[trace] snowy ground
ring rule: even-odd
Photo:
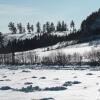
[[[31,85],[33,86],[39,86],[40,88],[51,87],[60,86],[66,82],[69,81],[78,81],[82,82],[80,84],[76,84],[71,86],[68,86],[66,90],[56,91],[38,91],[26,93],[18,91],[6,90],[0,90],[0,100],[100,100],[100,72],[98,71],[92,71],[86,70],[82,71],[74,70],[36,70],[26,69],[24,69],[29,71],[27,72],[23,71],[23,69],[14,70],[4,69],[0,69],[0,88],[3,86],[9,86],[13,88],[20,88],[28,86],[23,83],[30,82],[34,83]],[[54,98],[52,99],[42,99],[44,98]],[[45,79],[40,78],[42,77],[45,77]],[[88,75],[86,74],[91,73]]]
[[[74,55],[72,54],[77,53],[81,55],[82,55],[84,59],[85,61],[89,61],[87,60],[89,59],[85,58],[84,57],[86,57],[87,54],[92,51],[100,50],[100,40],[94,40],[96,41],[86,42],[88,43],[83,43],[72,45],[66,46],[66,45],[75,43],[75,41],[65,42],[58,43],[55,45],[43,48],[39,48],[34,50],[31,50],[23,52],[17,52],[15,53],[16,57],[16,58],[19,62],[19,58],[21,62],[22,61],[24,57],[25,61],[27,59],[28,64],[30,61],[30,55],[32,55],[37,54],[40,59],[42,58],[43,57],[47,56],[56,55],[57,52],[61,52],[66,54],[67,55]],[[49,47],[49,51],[48,49]],[[40,61],[42,60],[38,60]]]
[[[29,33],[25,33],[21,34],[17,33],[15,34],[9,33],[5,33],[4,35],[5,39],[10,40],[18,39],[21,40],[30,39],[35,38],[33,37],[40,35],[38,34],[42,34],[44,33],[39,33],[35,32],[30,34]],[[63,32],[54,32],[50,34],[60,36],[64,36],[70,33],[67,31]]]

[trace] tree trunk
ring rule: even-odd
[[[15,62],[15,53],[13,51],[12,56],[12,63],[14,66]]]

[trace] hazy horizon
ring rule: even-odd
[[[6,0],[0,0],[0,23],[1,21],[0,27],[0,31],[4,33],[9,32],[8,27],[8,23],[11,21],[16,23],[21,22],[22,22],[24,26],[27,22],[34,24],[38,21],[42,22],[40,23],[45,23],[47,21],[53,22],[55,23],[60,20],[64,20],[69,26],[70,21],[73,20],[75,21],[76,25],[76,26],[78,29],[82,21],[83,20],[90,14],[93,12],[98,10],[99,8],[100,0],[91,1],[91,0],[59,0]]]

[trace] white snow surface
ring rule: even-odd
[[[32,70],[26,69],[31,72],[26,73],[21,71],[23,70],[22,69],[16,70],[0,69],[0,80],[3,80],[10,79],[10,81],[0,81],[0,87],[5,86],[9,86],[13,88],[16,88],[27,87],[23,84],[26,82],[32,82],[33,84],[33,86],[39,86],[41,88],[56,86],[61,86],[64,82],[71,81],[79,81],[82,83],[74,85],[67,87],[67,89],[66,90],[58,91],[41,91],[26,93],[15,91],[9,90],[5,91],[1,91],[0,89],[0,100],[39,100],[43,98],[54,98],[54,100],[100,100],[100,72],[98,71],[92,71],[86,70],[82,71],[74,70]],[[46,79],[40,79],[40,77],[46,77]],[[91,73],[94,75],[87,75],[87,73]],[[35,76],[38,78],[33,78],[31,77]],[[7,76],[5,79],[4,76]],[[55,79],[59,78],[58,79],[58,80]]]
[[[15,34],[8,33],[4,35],[5,37],[5,39],[10,40],[18,39],[17,40],[19,39],[20,40],[30,39],[34,37],[35,35],[35,33],[29,34],[28,33],[18,34],[19,33]]]
[[[35,32],[33,33],[24,33],[22,34],[16,33],[17,34],[7,33],[4,34],[5,40],[10,40],[19,39],[20,40],[31,39],[36,36],[40,35],[38,34],[42,34],[44,33],[39,33]],[[60,36],[64,36],[70,33],[67,31],[63,32],[53,32],[49,34]]]
[[[93,50],[99,50],[100,48],[100,40],[96,40],[94,41],[93,41],[85,43],[75,44],[76,45],[69,45],[74,43],[75,43],[75,41],[65,42],[58,43],[55,45],[43,48],[40,48],[33,50],[23,52],[26,56],[27,55],[31,52],[32,53],[36,52],[34,53],[38,54],[38,56],[43,57],[43,56],[47,56],[51,54],[54,54],[58,52],[62,52],[66,54],[66,55],[71,54],[78,53],[82,55],[86,54],[87,53],[92,51]],[[17,52],[16,55],[18,55],[22,53],[22,52]],[[67,45],[70,44],[68,45],[70,46],[65,46]],[[48,49],[49,47],[49,51]]]

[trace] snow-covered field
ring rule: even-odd
[[[43,50],[47,49],[46,48],[42,49],[37,49],[33,51],[36,51],[40,56],[43,55],[41,56],[45,55],[48,55],[52,53],[54,53],[58,51],[64,52],[66,54],[71,54],[78,53],[83,55],[84,53],[91,52],[93,50],[99,50],[100,48],[100,40],[95,40],[90,42],[77,44],[74,45],[66,46],[67,42],[65,42],[59,43],[51,47],[53,50],[44,52]],[[68,44],[73,44],[71,43],[75,42],[74,40],[73,42],[71,41],[69,42],[72,42]],[[58,48],[60,49],[57,49]]]
[[[77,81],[82,82],[79,84],[74,84],[71,86],[67,86],[67,88],[66,90],[52,91],[37,91],[25,93],[20,91],[6,90],[0,90],[0,100],[100,100],[100,72],[98,71],[92,71],[86,70],[82,71],[74,70],[40,70],[22,69],[14,70],[4,69],[0,69],[0,88],[4,86],[8,86],[15,89],[19,89],[23,87],[27,87],[29,85],[25,85],[26,82],[31,82],[33,87],[35,86],[39,86],[42,89],[48,87],[53,87],[62,86],[65,82],[72,81]],[[52,98],[50,99],[42,99],[44,98]]]
[[[53,55],[55,55],[59,52],[61,52],[67,55],[74,55],[72,54],[77,53],[81,55],[81,56],[85,56],[86,55],[90,52],[98,50],[100,50],[100,40],[95,40],[90,42],[77,44],[74,45],[69,45],[74,43],[75,43],[75,41],[65,42],[57,43],[56,45],[50,46],[44,48],[40,48],[36,49],[23,52],[17,52],[15,53],[16,57],[16,59],[22,61],[23,58],[27,59],[27,62],[30,62],[30,55],[34,55],[36,53],[40,59],[43,57]],[[68,45],[70,46],[65,46],[67,45],[70,44]],[[87,62],[87,59],[86,60]]]

